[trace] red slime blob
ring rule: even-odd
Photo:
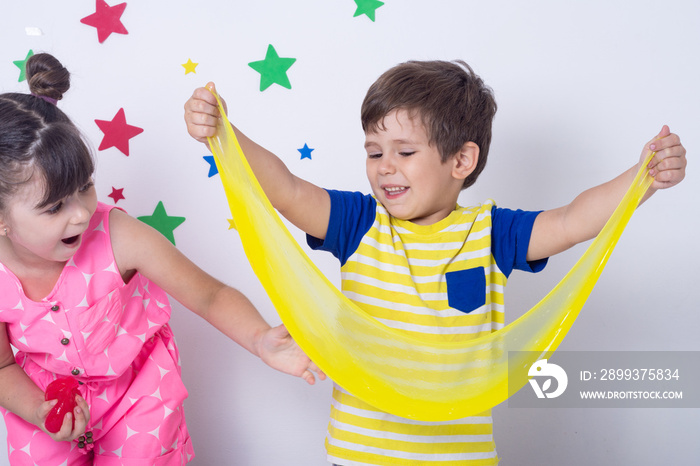
[[[80,394],[78,390],[79,383],[74,377],[64,377],[55,380],[48,385],[45,394],[45,401],[57,399],[58,401],[51,410],[48,415],[45,422],[46,429],[52,433],[57,433],[61,428],[66,413],[73,411],[77,404],[75,400],[75,396]]]

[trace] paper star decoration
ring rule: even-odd
[[[304,147],[300,149],[296,149],[301,153],[301,157],[302,161],[305,158],[312,159],[311,154],[311,152],[316,149],[310,148],[309,148],[307,144],[305,143]]]
[[[229,230],[233,229],[237,230],[234,219],[228,219],[229,225],[228,231]]]
[[[291,89],[291,84],[287,75],[288,70],[296,60],[296,58],[280,58],[274,47],[270,44],[268,47],[265,59],[260,61],[249,62],[249,66],[261,74],[260,87],[261,92],[273,84],[276,83],[285,88]]]
[[[208,177],[212,177],[217,174],[218,174],[218,171],[215,160],[213,156],[204,156],[203,159],[208,162],[210,166],[209,170]]]
[[[34,54],[33,50],[30,49],[27,55],[24,60],[20,60],[14,61],[12,62],[20,69],[20,73],[18,81],[19,82],[26,80],[26,63],[29,58]]]
[[[357,8],[353,16],[354,17],[364,14],[370,19],[374,22],[375,20],[375,13],[377,8],[381,7],[384,3],[378,0],[354,0],[357,6]]]
[[[100,144],[97,151],[101,151],[114,146],[127,156],[129,156],[129,139],[130,139],[143,132],[143,129],[126,123],[124,108],[120,108],[116,115],[111,121],[103,120],[95,120],[95,122],[105,135]]]
[[[196,68],[199,64],[197,63],[192,62],[192,60],[188,58],[188,59],[187,63],[180,65],[185,68],[185,74],[191,73],[195,73],[196,75]]]
[[[185,217],[168,216],[163,205],[163,201],[159,201],[152,215],[148,216],[143,216],[137,217],[139,220],[151,226],[162,234],[175,246],[175,243],[173,231],[185,221]]]
[[[112,33],[125,34],[129,33],[121,22],[120,18],[127,6],[126,2],[114,6],[110,6],[103,0],[96,0],[96,12],[80,20],[81,23],[97,28],[98,40],[102,44]]]
[[[123,192],[124,188],[117,189],[113,187],[112,188],[112,193],[108,195],[108,197],[112,198],[115,204],[120,200],[125,199],[124,195],[123,197]]]

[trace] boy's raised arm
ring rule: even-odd
[[[638,164],[610,181],[585,191],[566,206],[542,212],[535,220],[526,259],[531,260],[546,258],[561,252],[579,243],[593,238],[600,232],[630,185],[638,169]],[[649,173],[655,180],[642,201],[643,202],[657,190],[672,187],[679,183],[685,177],[686,151],[677,135],[671,133],[668,127],[664,126],[659,134],[644,147],[640,160],[644,160],[651,149],[657,153],[649,164]]]
[[[253,171],[273,206],[288,220],[303,231],[320,239],[325,239],[330,213],[330,197],[325,190],[294,175],[278,157],[253,141],[232,125],[242,149]],[[207,138],[215,135],[217,121],[220,117],[214,96],[206,87],[196,89],[185,105],[185,120],[189,134],[198,141],[207,144]],[[214,83],[209,83],[207,87],[214,90]]]

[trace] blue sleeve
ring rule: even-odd
[[[354,192],[327,190],[330,196],[331,205],[329,222],[325,238],[323,240],[307,235],[307,243],[313,250],[322,250],[331,252],[343,265],[358,247],[362,239],[375,221],[376,213],[376,200],[370,195]]]
[[[531,272],[539,272],[546,266],[547,258],[535,261],[527,261],[526,258],[533,226],[535,219],[540,212],[504,209],[493,207],[492,212],[492,252],[499,268],[507,277],[515,269]]]

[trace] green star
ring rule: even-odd
[[[163,205],[163,201],[159,201],[152,215],[148,216],[143,216],[137,217],[139,220],[151,226],[162,234],[175,245],[175,242],[173,232],[175,228],[176,228],[185,221],[185,217],[168,216]]]
[[[378,0],[354,0],[357,6],[356,10],[353,17],[356,17],[360,15],[365,14],[371,21],[375,22],[375,13],[377,8],[381,7],[384,3]]]
[[[19,77],[18,82],[23,82],[26,78],[26,63],[29,58],[34,54],[33,50],[30,49],[27,55],[24,60],[20,60],[14,61],[12,62],[20,69],[20,73]]]
[[[291,89],[291,84],[287,76],[286,72],[296,60],[295,58],[280,58],[277,53],[274,47],[270,44],[268,47],[265,59],[260,61],[249,62],[249,66],[261,74],[260,87],[260,91],[262,92],[274,83],[276,83],[288,89]]]

